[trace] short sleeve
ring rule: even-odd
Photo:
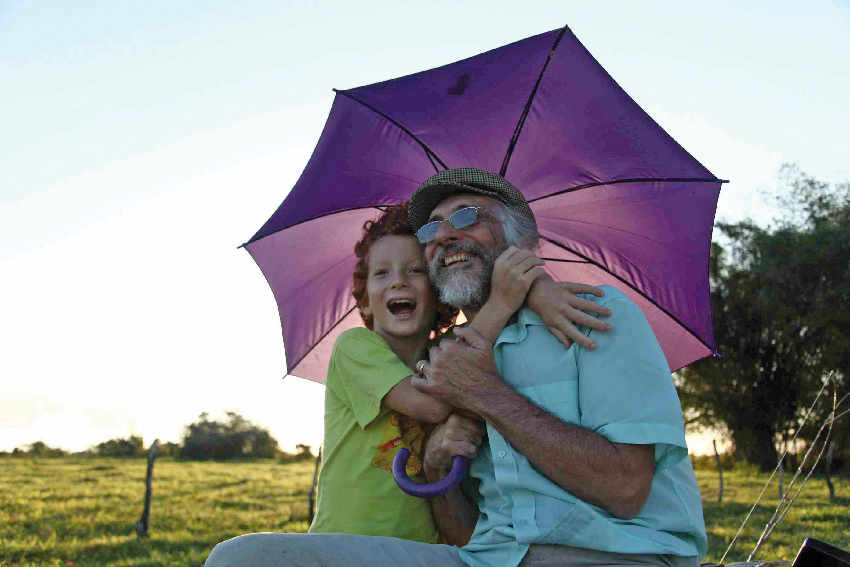
[[[328,377],[325,384],[347,406],[351,408],[360,427],[364,428],[379,416],[381,409],[381,401],[388,392],[403,379],[414,374],[395,354],[381,337],[372,331],[364,328],[355,328],[342,333],[335,342],[329,366]]]
[[[606,305],[614,313],[608,320],[614,328],[610,333],[590,332],[598,347],[592,351],[580,348],[576,355],[579,375],[579,400],[582,426],[598,432],[612,442],[631,444],[655,444],[656,471],[667,469],[688,456],[681,406],[666,358],[643,312],[620,292],[612,288],[610,292],[606,289]]]

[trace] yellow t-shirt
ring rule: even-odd
[[[365,328],[356,328],[343,332],[335,343],[326,380],[323,459],[319,485],[317,513],[309,531],[313,533],[340,533],[385,536],[436,544],[439,538],[428,500],[407,495],[399,489],[392,478],[392,461],[399,449],[404,446],[412,451],[407,468],[408,475],[424,482],[420,458],[427,430],[415,419],[400,414],[381,404],[383,398],[399,381],[415,373],[401,361],[379,335]]]

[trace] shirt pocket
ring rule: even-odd
[[[578,380],[568,380],[546,384],[526,387],[519,390],[522,394],[536,405],[568,423],[579,424],[581,419],[578,401]]]

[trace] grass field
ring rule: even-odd
[[[239,534],[264,531],[300,532],[307,531],[308,493],[312,476],[312,462],[281,465],[275,462],[219,463],[176,462],[165,458],[157,460],[154,473],[153,499],[149,537],[139,541],[132,527],[142,513],[146,460],[137,459],[35,459],[1,458],[0,463],[0,564],[4,567],[65,566],[201,566],[214,544]],[[835,479],[837,498],[830,502],[824,479],[813,478],[758,557],[792,560],[805,537],[813,536],[845,549],[850,548],[850,480]],[[719,560],[768,478],[747,469],[724,472],[724,503],[717,505],[717,471],[698,471],[709,535],[709,553],[704,561]],[[726,562],[745,559],[778,501],[775,480]]]

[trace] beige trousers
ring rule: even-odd
[[[692,567],[699,567],[699,557],[687,557],[664,555],[624,554],[591,550],[566,546],[537,544],[532,544],[528,552],[521,562],[519,567],[550,567],[617,566]]]
[[[392,538],[341,534],[293,534],[262,533],[242,536],[217,544],[205,564],[206,567],[324,567],[332,566],[362,567],[402,565],[406,567],[466,567],[454,546],[421,543]],[[697,557],[686,558],[670,556],[617,554],[562,546],[532,544],[520,567],[601,566],[699,567]]]

